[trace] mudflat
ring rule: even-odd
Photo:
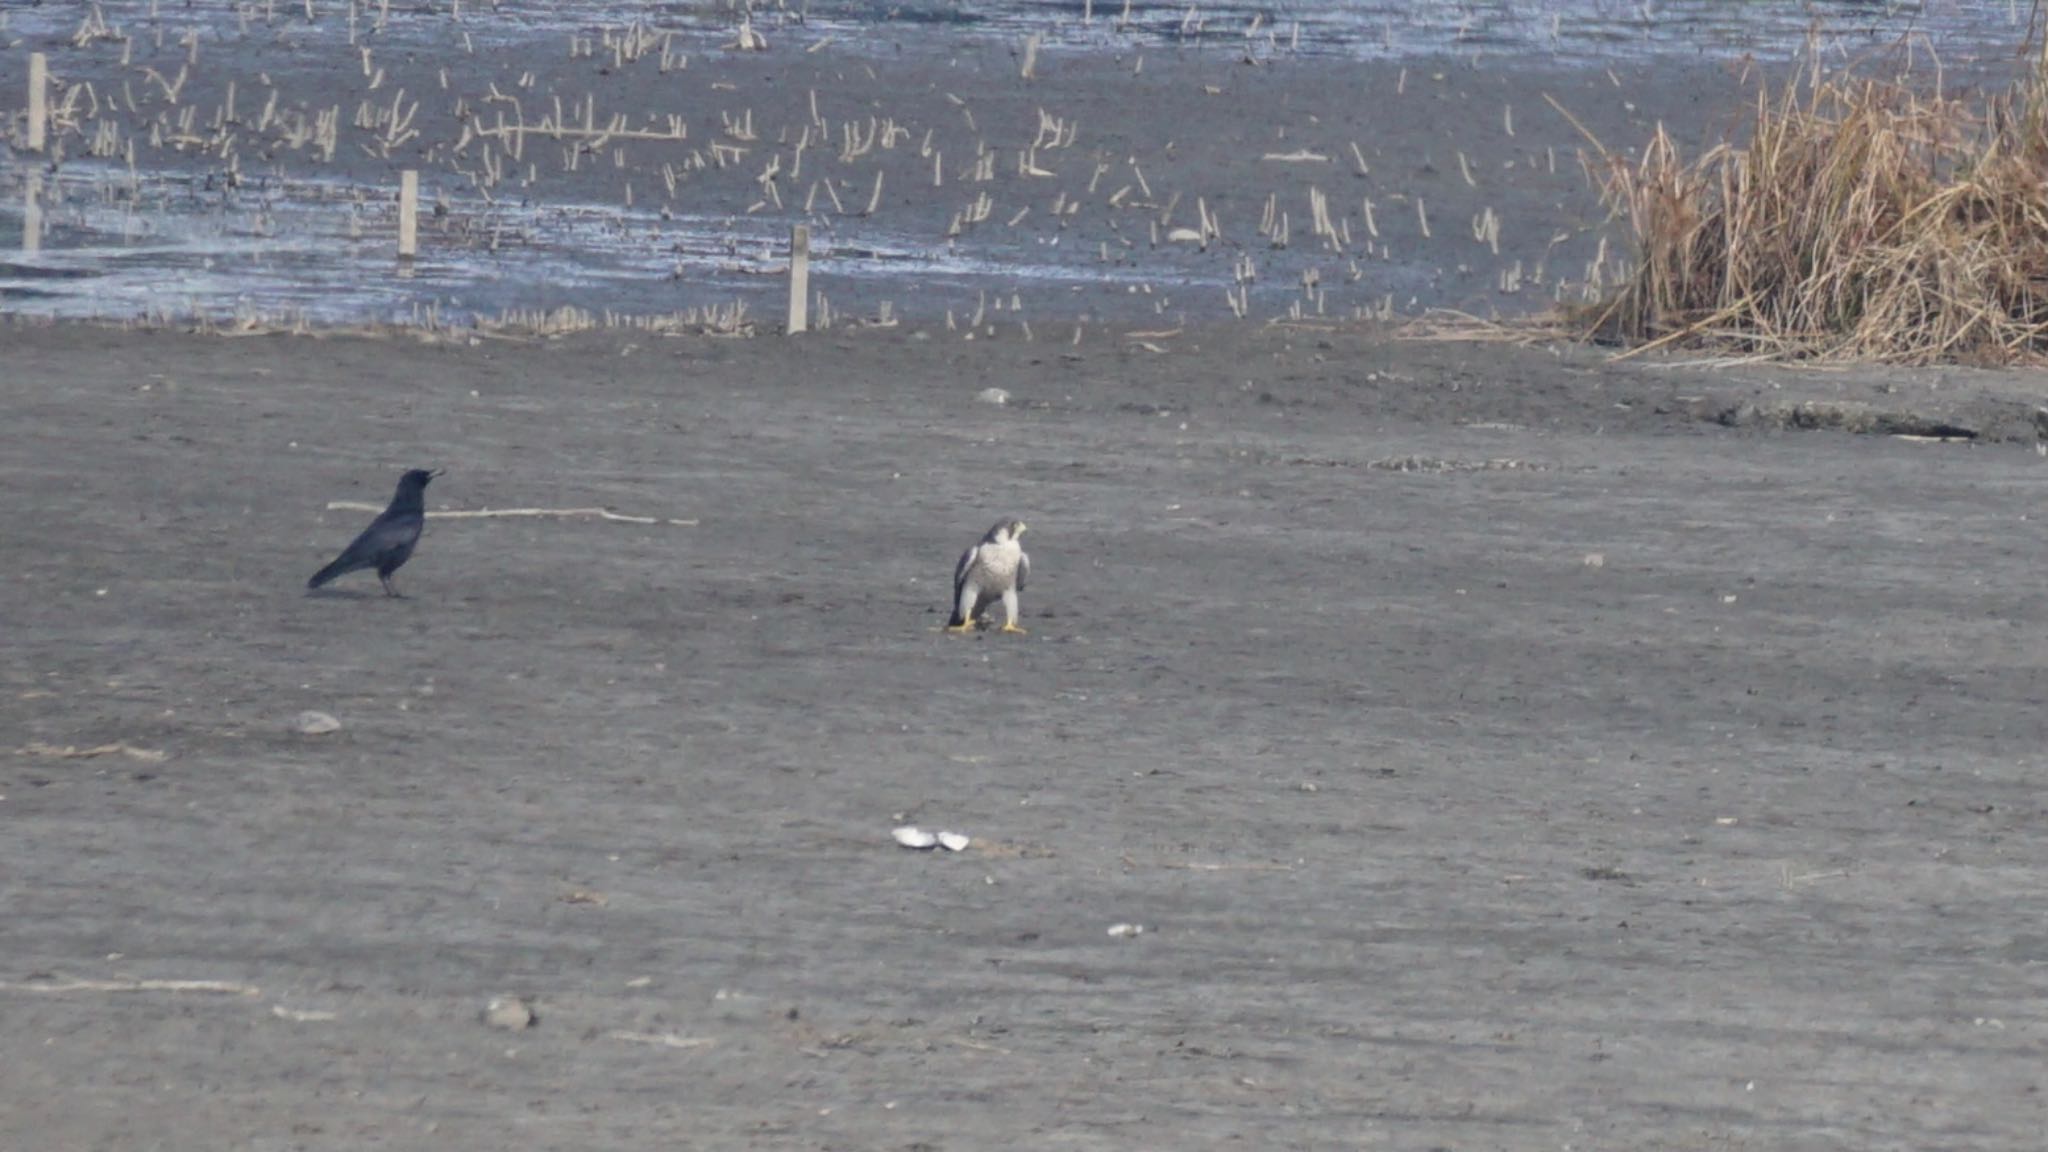
[[[767,24],[763,51],[738,51],[735,27],[530,27],[531,11],[512,5],[386,6],[356,22],[348,5],[297,4],[224,13],[173,5],[78,23],[19,10],[15,47],[0,54],[0,94],[25,90],[26,52],[45,52],[57,87],[50,152],[0,169],[0,245],[11,246],[26,197],[38,197],[48,234],[39,257],[0,268],[0,302],[10,311],[72,317],[236,317],[326,324],[561,308],[643,315],[747,306],[764,323],[782,319],[791,225],[810,228],[814,323],[892,315],[924,324],[945,315],[1066,332],[1077,318],[1164,327],[1232,318],[1384,318],[1439,307],[1506,317],[1586,299],[1625,276],[1629,242],[1588,178],[1635,160],[1662,129],[1687,157],[1742,135],[1759,97],[1801,74],[1782,43],[1760,60],[1689,54],[1559,54],[1558,45],[1474,40],[1454,52],[1361,59],[1291,48],[1286,30],[1259,35],[1216,12],[1208,35],[1182,36],[1185,9],[1141,5],[1130,32],[1044,13],[1045,41],[952,33],[910,18],[860,25]],[[1926,86],[1956,96],[2003,86],[2027,51],[1944,41],[1936,65],[1893,42],[1915,25],[1909,13],[1830,24],[1826,67],[1917,65]],[[393,278],[401,172],[418,172],[422,211],[416,276]]]
[[[0,584],[0,1146],[79,1149],[448,1149],[1171,1147],[2021,1149],[2039,1146],[2047,968],[2038,456],[2024,447],[1793,431],[1753,417],[1805,396],[1883,406],[1904,396],[2029,413],[2023,376],[1713,373],[1611,364],[1586,351],[1393,341],[1381,333],[1245,325],[1134,339],[967,341],[932,325],[734,341],[614,332],[552,341],[214,337],[14,324],[6,329]],[[622,517],[433,517],[392,601],[365,575],[309,596],[303,581],[357,531],[407,467],[443,467],[431,511],[605,508]],[[1004,514],[1032,524],[1024,638],[940,632],[957,552]],[[972,836],[962,853],[905,851],[889,833],[905,823]],[[487,1004],[516,996],[536,1014],[523,1030],[486,1024]],[[338,718],[337,732],[297,732],[303,710]]]

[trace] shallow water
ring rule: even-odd
[[[653,213],[571,204],[487,211],[488,224],[466,243],[426,245],[423,257],[401,275],[389,259],[396,208],[359,187],[337,181],[274,182],[227,196],[199,191],[192,176],[155,177],[133,201],[105,203],[122,178],[102,165],[68,165],[65,177],[46,187],[42,252],[0,261],[0,310],[55,317],[286,319],[314,324],[418,321],[427,307],[441,319],[555,307],[566,301],[623,315],[668,314],[689,305],[675,285],[732,300],[772,294],[766,287],[787,268],[786,229],[777,219],[721,216],[659,218]],[[912,304],[921,295],[959,299],[961,289],[1083,283],[1095,288],[1160,284],[1159,272],[1092,266],[1083,277],[1055,251],[1040,254],[1021,244],[969,257],[943,244],[862,236],[857,245],[818,235],[810,252],[843,279],[876,281],[882,295]],[[0,216],[0,252],[20,248],[22,215]],[[451,198],[458,207],[483,208],[480,202]]]
[[[962,35],[1015,39],[1036,33],[1047,44],[1119,46],[1208,43],[1364,59],[1395,59],[1477,51],[1539,55],[1565,63],[1609,62],[1664,53],[1785,57],[1800,50],[1810,29],[1851,50],[1918,32],[1953,47],[2007,42],[2028,24],[2028,3],[1867,0],[1470,0],[1412,3],[1401,0],[1198,0],[1192,3],[1111,0],[785,0],[751,5],[751,19],[763,29],[801,25],[817,33],[838,32],[903,49],[938,48]],[[508,45],[535,38],[552,50],[565,32],[634,23],[708,37],[726,37],[748,9],[734,0],[470,2],[465,6],[479,44]],[[322,18],[306,43],[350,35],[349,23],[329,16],[354,9],[356,32],[376,30],[388,41],[419,46],[443,44],[451,26],[448,3],[312,2]],[[177,35],[194,28],[225,33],[238,29],[237,10],[263,6],[203,3],[148,4],[148,18]],[[73,34],[86,17],[77,3],[7,8],[8,31],[30,37]],[[139,3],[104,6],[107,20],[137,19]],[[275,7],[295,14],[305,1],[277,0]]]
[[[735,214],[689,215],[542,198],[514,208],[440,186],[434,194],[461,234],[442,229],[420,263],[400,277],[388,259],[395,214],[388,192],[338,176],[275,173],[228,190],[195,170],[72,158],[40,180],[41,250],[24,251],[30,165],[17,156],[0,182],[0,311],[63,317],[287,317],[317,323],[393,321],[550,309],[572,300],[587,310],[634,314],[675,312],[713,295],[766,308],[785,260],[786,220]],[[1504,1],[1428,4],[1318,0],[1176,4],[1044,0],[756,5],[752,26],[873,55],[959,51],[963,37],[1013,45],[1034,34],[1048,51],[1233,53],[1280,68],[1293,58],[1384,61],[1471,56],[1551,68],[1704,56],[1783,59],[1800,51],[1817,28],[1830,55],[1846,59],[1914,36],[1957,56],[2017,41],[2028,12],[2010,4],[1583,0],[1553,5]],[[1213,265],[1165,251],[1140,275],[1053,235],[979,236],[971,251],[877,221],[852,234],[814,228],[814,250],[858,301],[887,298],[911,310],[1022,291],[1067,294],[1084,313],[1108,298],[1154,291],[1199,293],[1202,312],[1222,312],[1225,288]],[[502,60],[560,56],[565,36],[637,23],[672,34],[680,47],[702,52],[734,37],[740,12],[727,2],[464,4],[459,23],[444,4],[359,5],[314,0],[315,21],[298,20],[253,51],[274,51],[288,33],[290,51],[312,60],[374,33],[379,52],[455,57],[459,35]],[[264,35],[260,5],[107,5],[96,18],[148,28],[172,42],[195,29],[210,41],[253,44]],[[71,35],[94,16],[75,4],[5,9],[5,37],[28,44]],[[1424,268],[1377,267],[1374,284],[1391,302],[1429,304]],[[1285,276],[1255,285],[1255,306],[1286,307]],[[0,84],[19,88],[19,61],[10,58]],[[277,10],[303,13],[306,0]]]

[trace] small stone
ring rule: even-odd
[[[1107,934],[1114,938],[1132,938],[1142,934],[1145,930],[1142,925],[1127,923],[1119,923],[1111,926],[1107,930]]]
[[[1587,553],[1583,559],[1584,566],[1590,569],[1599,569],[1604,568],[1605,560],[1604,553]]]
[[[342,726],[341,722],[333,716],[324,712],[313,710],[300,712],[292,722],[293,730],[301,734],[310,735],[322,735],[340,730]]]
[[[939,845],[949,851],[956,852],[961,851],[968,847],[971,841],[967,835],[946,831],[940,831],[936,838]]]
[[[978,394],[978,398],[982,401],[993,405],[1002,406],[1009,402],[1010,394],[1003,388],[991,387],[983,390]]]
[[[484,1022],[491,1027],[511,1031],[525,1030],[535,1023],[536,1015],[526,1002],[516,997],[496,997],[490,1000],[483,1015]]]

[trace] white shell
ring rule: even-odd
[[[955,852],[964,850],[971,842],[969,837],[963,834],[946,831],[941,831],[936,838],[938,843],[946,849]]]
[[[896,842],[903,847],[915,849],[930,849],[939,842],[939,838],[914,826],[901,826],[893,830],[892,835]]]
[[[978,398],[985,403],[1001,406],[1008,403],[1010,395],[1006,390],[1000,388],[992,387],[983,390],[978,394]]]
[[[1126,938],[1138,936],[1143,933],[1145,929],[1142,925],[1127,923],[1119,923],[1109,927],[1106,931],[1108,935],[1115,938]]]
[[[532,1026],[536,1018],[531,1006],[518,997],[494,997],[488,1002],[483,1017],[485,1023],[494,1028],[511,1031],[520,1031]]]
[[[328,734],[339,730],[342,726],[339,720],[329,714],[319,711],[309,710],[300,713],[293,719],[293,729],[301,734],[312,735]]]

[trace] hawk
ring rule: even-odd
[[[1005,518],[995,523],[978,543],[965,551],[956,565],[954,585],[954,609],[947,630],[959,633],[973,631],[977,614],[992,601],[1001,599],[1006,618],[999,631],[1023,635],[1026,630],[1018,626],[1019,594],[1025,587],[1029,571],[1029,559],[1017,540],[1028,526],[1014,518]]]

